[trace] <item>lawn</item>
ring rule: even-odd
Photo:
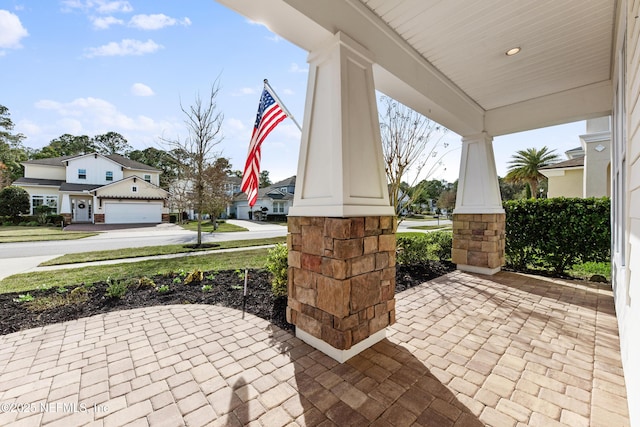
[[[120,249],[116,251],[110,250],[70,254],[64,255],[42,263],[41,266],[46,266],[78,263],[98,261],[139,257],[185,253],[255,246],[269,245],[286,242],[286,236],[270,238],[230,241],[216,243],[217,247],[213,248],[209,247],[195,248],[182,244],[159,246],[152,246],[133,248]]]
[[[96,235],[97,233],[85,232],[63,231],[59,228],[55,227],[48,227],[44,226],[40,227],[12,226],[2,226],[0,229],[0,243],[24,242],[35,241],[64,240],[68,240],[79,239]]]
[[[59,287],[70,288],[83,283],[88,284],[100,281],[105,281],[109,278],[133,280],[142,277],[152,276],[181,271],[189,272],[198,269],[203,271],[220,270],[230,270],[250,268],[264,268],[266,262],[268,248],[228,253],[221,253],[171,259],[161,259],[127,263],[58,270],[54,271],[32,272],[10,276],[0,281],[0,293],[15,292],[23,292],[44,287]]]
[[[218,222],[218,228],[215,232],[231,232],[248,231],[246,228],[225,222]],[[183,224],[178,224],[183,228],[187,230],[193,231],[197,231],[197,221],[190,221]],[[202,232],[214,232],[213,227],[212,221],[202,221],[201,228]]]

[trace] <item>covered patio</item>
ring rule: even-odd
[[[397,294],[397,322],[388,329],[387,337],[342,365],[288,333],[256,317],[221,307],[184,305],[121,311],[0,336],[0,402],[28,402],[36,407],[30,412],[2,411],[0,425],[31,426],[319,426],[553,426],[628,426],[629,422],[612,293],[607,284],[554,280],[503,272],[490,276],[456,272]],[[85,405],[74,411],[61,405],[72,402]],[[49,405],[47,412],[40,409],[40,403]]]

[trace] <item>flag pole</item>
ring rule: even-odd
[[[267,79],[264,79],[264,85],[268,88],[270,93],[272,94],[275,99],[285,112],[292,120],[302,133],[302,129],[294,117],[286,107],[284,104],[277,95],[273,89],[270,85]]]

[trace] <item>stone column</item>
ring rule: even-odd
[[[395,321],[394,291],[395,287],[395,216],[389,200],[384,169],[372,69],[373,60],[366,48],[339,31],[323,46],[309,55],[310,71],[294,202],[288,214],[289,286],[287,317],[296,327],[296,336],[335,359],[342,362],[385,337],[385,327]]]
[[[463,137],[461,162],[456,204],[453,214],[453,239],[452,260],[460,270],[494,275],[504,263],[505,231],[505,215],[501,199],[492,145],[492,138],[485,133]]]

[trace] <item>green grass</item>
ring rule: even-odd
[[[586,262],[586,263],[574,265],[569,271],[569,274],[574,277],[585,279],[589,279],[592,275],[598,274],[606,277],[610,282],[611,278],[611,264],[608,262]]]
[[[441,225],[427,225],[415,226],[407,227],[410,229],[432,230],[448,230],[452,229],[452,226],[448,224],[445,224]]]
[[[152,260],[129,263],[40,272],[34,272],[15,275],[6,278],[0,281],[0,293],[17,292],[23,292],[37,289],[43,286],[72,288],[82,283],[87,284],[102,281],[106,281],[109,277],[113,280],[123,279],[129,280],[146,276],[148,277],[180,270],[191,271],[198,269],[203,271],[218,270],[231,270],[249,268],[264,268],[267,258],[267,248],[229,253],[208,254],[203,256]]]
[[[214,232],[231,232],[248,231],[246,228],[225,222],[218,224],[218,229]],[[179,225],[184,229],[192,231],[197,231],[197,221],[191,221]],[[201,228],[202,232],[213,232],[213,225],[211,221],[202,221]]]
[[[224,249],[266,245],[286,242],[286,236],[271,238],[218,242],[219,247],[213,248],[186,248],[184,244],[120,249],[116,251],[112,250],[98,251],[64,255],[45,262],[39,265],[46,266],[78,263],[119,259],[172,254]]]
[[[2,226],[0,229],[0,243],[24,242],[33,241],[67,240],[79,239],[96,235],[98,233],[63,231],[59,228],[55,227],[48,227],[44,226],[40,227],[12,226]]]

